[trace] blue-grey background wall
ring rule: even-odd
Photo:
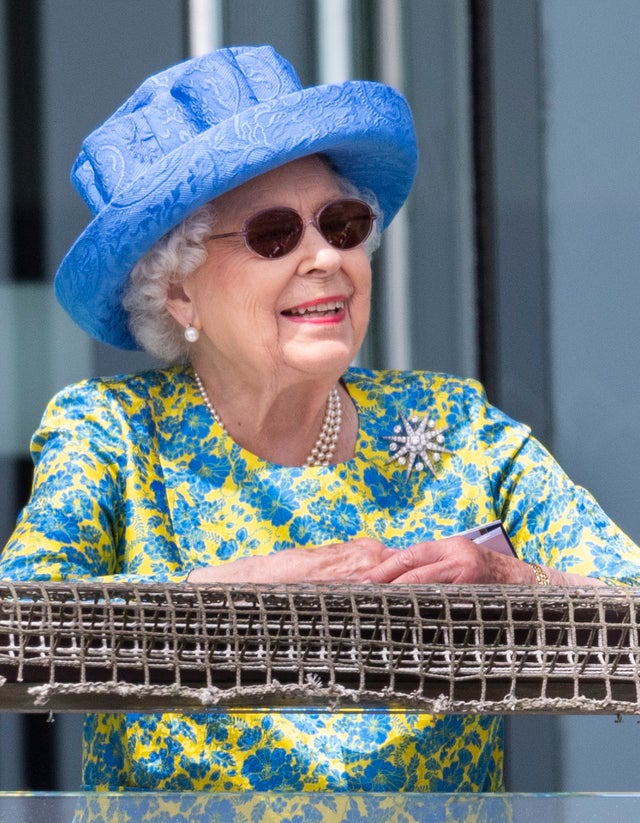
[[[572,476],[595,493],[605,509],[636,541],[640,540],[640,349],[637,332],[640,321],[640,44],[640,4],[635,0],[546,0],[542,5],[542,34],[544,45],[545,98],[542,108],[546,135],[545,177],[547,210],[552,381],[551,406],[554,453]],[[633,717],[616,726],[610,718],[559,718],[555,739],[558,746],[559,784],[567,790],[640,790],[635,760],[640,740],[640,727]]]

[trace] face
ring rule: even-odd
[[[200,329],[200,339],[192,349],[195,368],[203,368],[203,360],[212,374],[252,381],[293,381],[308,377],[332,376],[335,380],[353,359],[362,344],[369,318],[371,271],[368,257],[362,246],[343,251],[328,244],[313,224],[307,224],[299,245],[285,257],[267,260],[248,249],[242,236],[212,239],[208,244],[209,258],[169,297],[168,308],[183,326],[190,324]],[[328,168],[320,159],[314,157],[298,160],[265,174],[216,199],[216,235],[242,230],[245,220],[262,209],[278,206],[294,207],[307,222],[327,202],[344,196]]]

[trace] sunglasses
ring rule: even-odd
[[[246,220],[242,231],[213,235],[209,239],[218,239],[237,236],[243,236],[247,247],[262,258],[271,259],[279,259],[291,253],[299,244],[303,236],[306,225],[312,224],[330,245],[341,250],[353,249],[363,243],[371,233],[376,216],[368,204],[358,199],[339,199],[327,203],[309,220],[305,221],[297,211],[288,207],[274,207],[257,212]]]

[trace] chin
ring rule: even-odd
[[[316,374],[320,375],[335,374],[336,379],[347,369],[357,355],[358,349],[344,344],[335,342],[330,344],[326,343],[321,346],[314,346],[304,351],[288,352],[287,360],[290,365],[294,366],[299,370],[308,374]]]

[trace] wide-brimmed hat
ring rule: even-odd
[[[356,81],[303,88],[292,66],[270,46],[226,48],[179,64],[149,78],[109,119],[86,138],[72,170],[72,181],[95,216],[64,258],[54,279],[57,299],[82,329],[98,340],[125,349],[137,349],[121,300],[123,288],[133,266],[156,241],[199,206],[259,175],[298,158],[319,152],[327,156],[341,174],[358,186],[375,192],[384,215],[383,228],[390,222],[409,194],[416,173],[417,155],[415,132],[409,107],[399,92],[378,82]]]

